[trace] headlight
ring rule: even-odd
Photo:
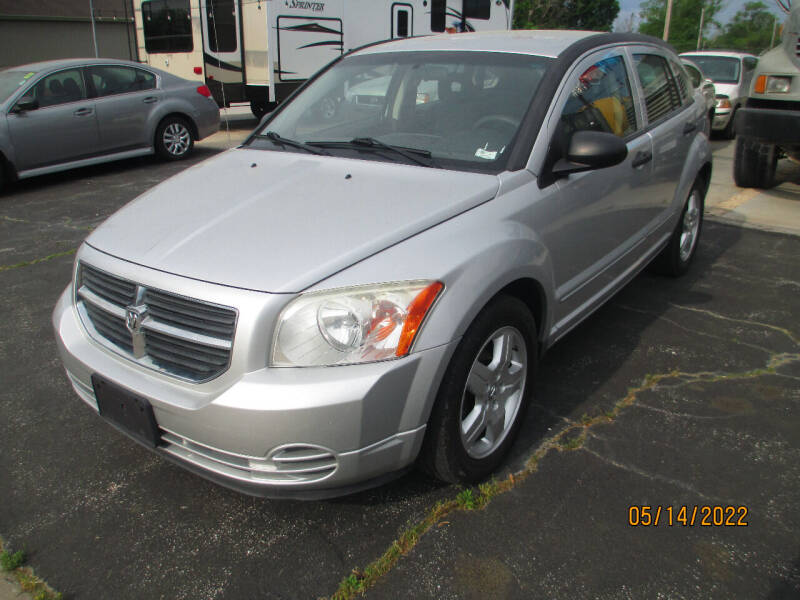
[[[729,97],[720,95],[716,97],[715,104],[716,108],[726,109],[730,109],[731,105]]]
[[[443,288],[442,282],[414,281],[364,286],[304,294],[293,300],[282,312],[278,321],[272,351],[271,366],[324,366],[371,362],[404,356],[408,353],[428,311]]]
[[[791,89],[792,78],[788,76],[770,76],[767,78],[766,91],[768,93],[788,93]]]

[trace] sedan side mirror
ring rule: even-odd
[[[566,157],[557,161],[553,167],[552,172],[559,176],[614,166],[624,161],[628,154],[627,146],[621,138],[611,133],[592,131],[577,131],[571,136]]]
[[[39,104],[38,100],[31,96],[23,96],[15,105],[12,112],[18,113],[39,109]]]

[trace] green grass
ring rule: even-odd
[[[0,567],[5,571],[12,571],[23,565],[25,561],[25,553],[21,550],[13,553],[3,550],[0,554]]]
[[[48,584],[36,575],[30,567],[23,566],[26,559],[25,551],[19,550],[13,553],[4,548],[2,540],[0,538],[0,566],[2,570],[8,572],[13,575],[22,590],[32,595],[35,600],[62,600],[62,594],[53,590]]]

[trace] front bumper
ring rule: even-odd
[[[715,108],[714,116],[712,122],[712,130],[717,131],[725,129],[727,127],[731,117],[732,113],[732,109],[723,109]]]
[[[162,438],[155,450],[167,458],[217,483],[257,496],[315,498],[340,495],[377,484],[408,467],[416,459],[424,436],[425,426],[442,374],[451,354],[453,343],[417,352],[401,359],[363,365],[311,368],[262,368],[237,372],[238,359],[234,357],[230,372],[208,383],[191,384],[145,368],[108,350],[89,336],[73,303],[71,286],[61,296],[53,314],[57,343],[72,388],[89,406],[98,411],[90,376],[95,373],[151,401]],[[240,326],[249,320],[241,315]]]
[[[796,146],[800,145],[800,110],[784,110],[772,108],[760,108],[745,108],[738,110],[735,125],[738,134],[757,141],[774,144]]]

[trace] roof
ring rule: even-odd
[[[691,51],[682,53],[678,56],[684,57],[699,56],[714,56],[736,58],[748,57],[757,58],[756,56],[750,53],[733,51],[713,50],[702,50],[698,51]]]
[[[144,65],[135,62],[117,59],[95,58],[71,58],[69,59],[62,59],[10,66],[1,70],[37,72],[58,68],[91,64],[116,64],[148,67],[148,65]]]
[[[600,32],[567,30],[513,30],[485,32],[448,34],[409,38],[370,46],[357,53],[365,54],[404,51],[445,51],[449,50],[499,52],[529,54],[552,57],[556,57],[575,42],[598,34]]]

